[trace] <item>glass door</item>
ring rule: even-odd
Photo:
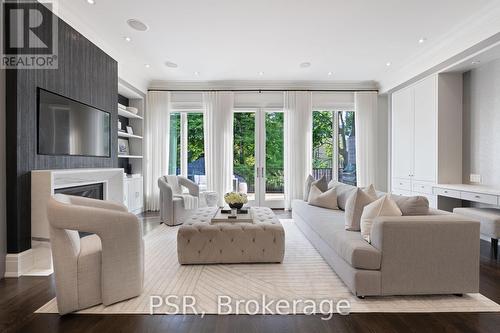
[[[284,116],[282,110],[255,109],[246,111],[235,111],[234,116],[234,178],[239,180],[239,191],[248,193],[250,205],[259,206],[265,206],[273,208],[284,208],[284,138],[283,134]]]

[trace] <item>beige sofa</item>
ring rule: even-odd
[[[295,223],[354,294],[358,296],[444,294],[453,294],[476,293],[479,289],[479,222],[454,214],[430,209],[427,215],[415,216],[381,217],[375,219],[371,234],[372,244],[365,241],[359,232],[344,230],[344,211],[327,209],[313,206],[302,200],[295,200],[292,204],[292,212]]]

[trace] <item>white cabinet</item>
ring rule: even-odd
[[[438,77],[434,76],[416,84],[414,88],[414,125],[413,164],[412,179],[420,181],[436,182],[437,171],[436,164],[437,142],[437,88],[436,83]]]
[[[392,163],[391,192],[398,194],[422,195],[428,197],[431,206],[436,207],[437,203],[436,196],[432,191],[432,186],[439,182],[462,182],[462,158],[461,154],[462,140],[462,76],[457,74],[442,74],[431,76],[401,90],[394,92],[392,96]]]
[[[397,112],[393,112],[392,127],[393,147],[393,154],[399,158],[393,159],[392,168],[394,177],[402,179],[408,179],[411,177],[413,160],[413,151],[408,147],[413,147],[413,89],[405,89],[399,92],[398,92],[393,95],[393,109],[397,110]]]
[[[124,202],[125,206],[129,209],[129,211],[137,214],[143,211],[143,177],[136,178],[132,178],[126,177],[124,179]]]

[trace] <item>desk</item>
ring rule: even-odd
[[[500,206],[500,189],[490,187],[481,185],[459,184],[438,184],[433,186],[433,194],[440,196],[445,197],[469,201],[498,206]]]

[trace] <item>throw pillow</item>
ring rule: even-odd
[[[409,196],[391,195],[391,199],[395,202],[401,211],[403,216],[429,215],[429,202],[427,198],[423,196]]]
[[[306,179],[304,187],[303,199],[304,201],[308,201],[308,198],[311,187],[311,185],[314,181],[314,177],[311,175],[309,175]]]
[[[370,238],[373,221],[376,217],[383,216],[400,216],[403,214],[395,202],[390,198],[390,195],[386,195],[382,197],[364,207],[361,219],[360,227],[362,236],[367,242],[371,242]]]
[[[370,185],[364,188],[363,190],[369,195],[374,198],[376,198],[378,197],[377,192],[373,184],[370,184]]]
[[[351,231],[360,231],[360,222],[364,207],[376,200],[377,198],[372,196],[360,188],[357,188],[351,195],[347,200],[345,208],[345,229]]]
[[[311,183],[311,189],[314,185],[315,186],[321,190],[321,192],[326,192],[327,189],[328,191],[328,183],[326,180],[325,176],[322,176],[320,179],[316,180]],[[309,192],[307,195],[307,201],[309,201],[309,194],[311,191],[309,188]]]
[[[337,202],[337,197],[336,193],[335,188],[330,189],[324,192],[321,191],[316,185],[312,185],[309,196],[309,205],[335,210],[338,209]]]

